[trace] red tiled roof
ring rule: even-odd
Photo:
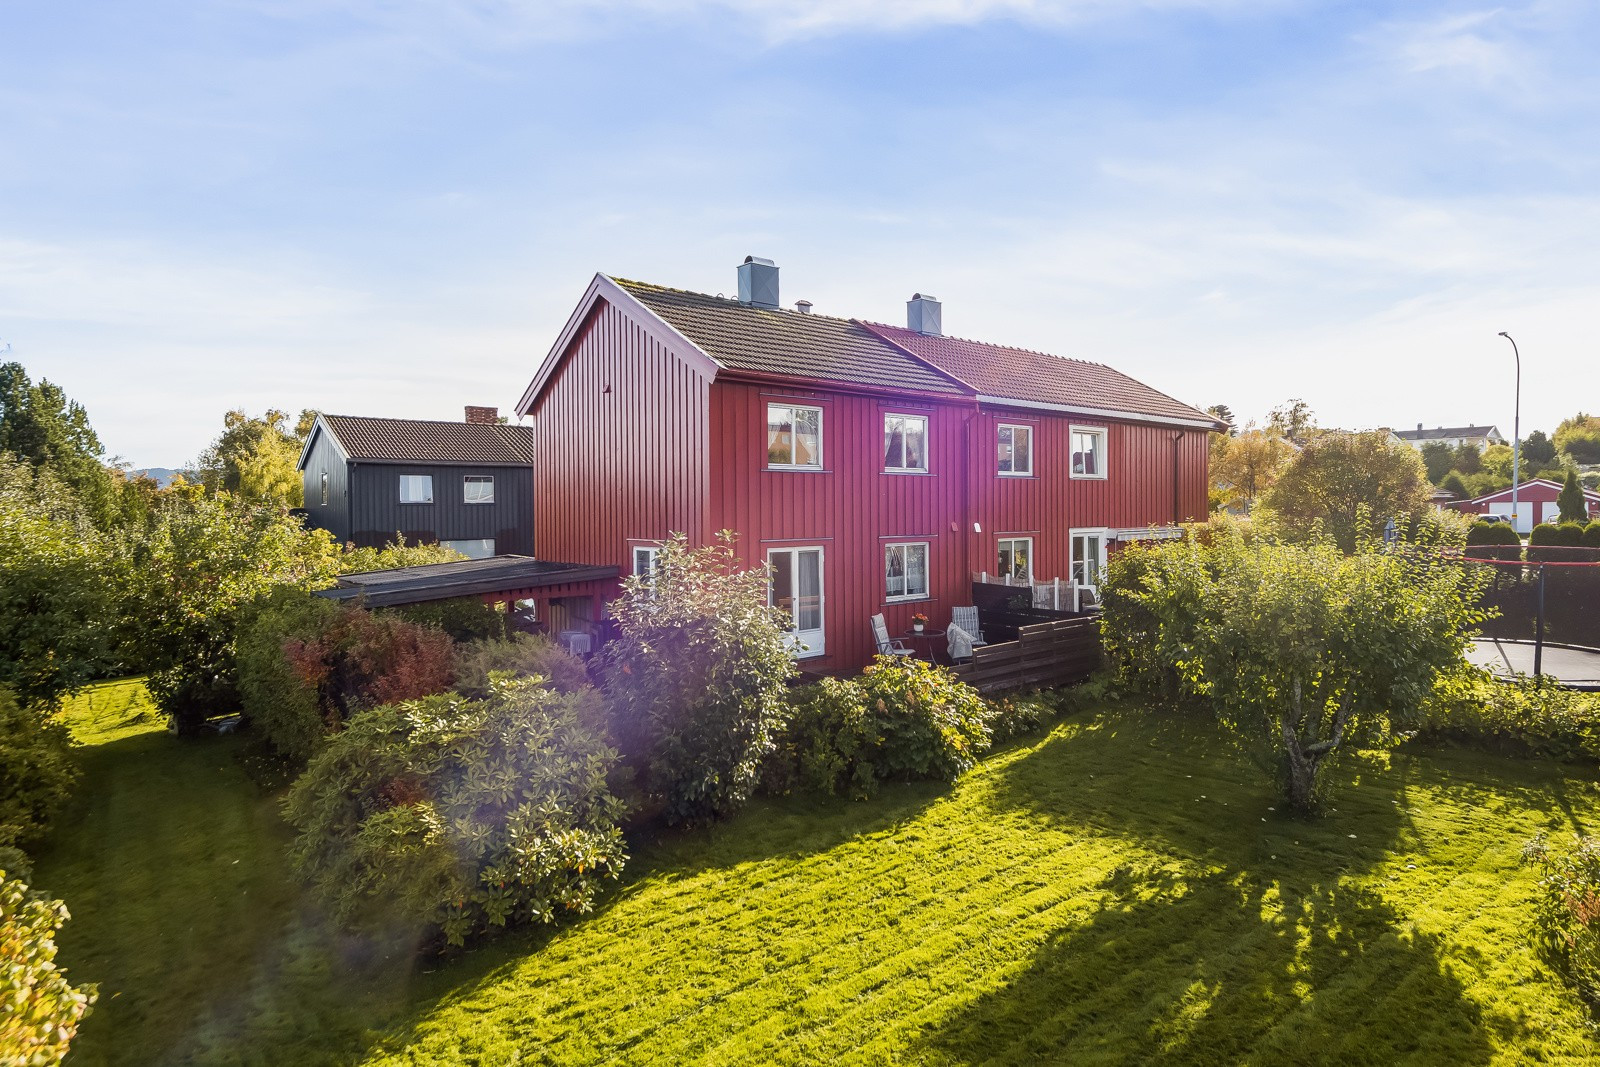
[[[690,340],[719,365],[731,369],[959,395],[965,392],[962,387],[878,337],[861,323],[852,320],[786,310],[752,307],[731,299],[622,279],[611,280]]]
[[[532,428],[505,424],[486,424],[330,415],[321,418],[349,459],[358,461],[503,465],[520,465],[533,462]]]
[[[1089,408],[1141,417],[1217,423],[1213,416],[1178,401],[1106,365],[1034,351],[943,336],[932,336],[901,328],[867,322],[867,328],[971,387],[980,395],[1014,400],[1021,404],[1047,404],[1073,408]]]

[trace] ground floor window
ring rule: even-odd
[[[819,547],[769,549],[768,559],[772,574],[768,602],[787,616],[791,647],[797,657],[819,656],[825,653],[824,629],[823,550]]]
[[[927,542],[890,544],[885,546],[886,599],[891,601],[927,598],[929,594],[928,547]]]
[[[440,544],[444,547],[455,551],[469,558],[478,559],[488,558],[495,555],[495,540],[491,538],[473,539],[440,540]]]
[[[1106,562],[1106,547],[1108,539],[1108,530],[1071,530],[1071,580],[1077,584],[1097,587]]]
[[[660,549],[656,546],[636,546],[633,550],[633,560],[632,573],[637,577],[648,579],[652,578],[655,573]]]
[[[998,544],[998,556],[997,573],[999,577],[1025,581],[1030,580],[1032,573],[1031,564],[1033,543],[1032,538],[1001,538]]]

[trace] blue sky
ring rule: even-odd
[[[948,332],[1107,362],[1180,398],[1258,417],[1286,397],[1305,397],[1329,425],[1512,422],[1510,330],[1524,351],[1523,432],[1600,405],[1600,64],[1600,9],[1591,3],[1324,4],[1269,0],[821,0],[603,0],[323,0],[116,4],[10,0],[0,11],[0,348],[85,403],[109,450],[139,465],[172,465],[197,455],[232,406],[459,419],[463,403],[514,404],[594,270],[713,292],[734,290],[734,265],[750,252],[780,263],[785,301],[812,299],[818,312],[899,322],[913,290],[940,296]]]

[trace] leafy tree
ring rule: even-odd
[[[1470,498],[1468,488],[1459,472],[1453,470],[1445,474],[1439,486],[1462,500]]]
[[[1556,457],[1556,446],[1542,430],[1534,430],[1522,441],[1520,451],[1522,457],[1533,470],[1544,469],[1554,464]]]
[[[1600,463],[1600,417],[1580,412],[1574,416],[1561,422],[1554,436],[1554,444],[1558,450],[1568,455],[1576,463],[1585,465]]]
[[[1509,445],[1498,444],[1487,446],[1481,455],[1481,470],[1492,477],[1497,489],[1510,486],[1512,482],[1512,473],[1513,450]],[[1517,457],[1520,461],[1519,481],[1526,481],[1528,476],[1527,465],[1523,457]]]
[[[1360,531],[1359,520],[1363,514],[1374,516],[1380,526],[1391,517],[1420,515],[1430,506],[1425,469],[1416,451],[1393,441],[1387,432],[1373,431],[1359,434],[1323,434],[1310,441],[1293,459],[1261,500],[1268,526],[1284,538],[1297,541],[1312,540],[1327,534],[1346,552],[1354,552]]]
[[[202,480],[212,492],[224,490],[248,502],[277,504],[286,507],[300,507],[303,502],[303,481],[297,469],[298,456],[315,420],[316,412],[302,411],[297,423],[290,425],[288,413],[269,409],[262,418],[252,418],[241,410],[232,410],[224,415],[224,431],[202,454],[197,466]]]
[[[768,574],[765,568],[743,569],[733,551],[734,535],[725,531],[715,544],[691,550],[682,534],[673,536],[660,551],[650,580],[630,576],[612,610],[621,634],[607,648],[603,668],[615,734],[625,758],[642,771],[644,788],[661,803],[668,822],[704,820],[729,815],[747,801],[786,712],[785,684],[795,671],[784,631],[786,618],[768,605]]]
[[[1206,412],[1225,424],[1227,437],[1236,433],[1236,421],[1230,407],[1225,404],[1217,404],[1206,408]]]
[[[1268,430],[1296,444],[1304,444],[1316,430],[1316,422],[1314,413],[1308,404],[1302,399],[1292,399],[1272,410],[1268,417]]]
[[[1559,511],[1559,518],[1562,523],[1586,523],[1589,519],[1587,502],[1574,470],[1568,468],[1562,489],[1559,494],[1557,500]]]
[[[103,446],[91,426],[84,408],[67,397],[61,388],[46,380],[33,383],[20,363],[0,363],[0,452],[49,473],[68,487],[90,518],[102,527],[110,524],[117,512],[117,485],[105,462]]]
[[[9,687],[24,705],[51,707],[63,696],[101,676],[114,659],[115,632],[112,584],[105,563],[104,537],[78,508],[75,496],[46,467],[37,469],[0,453],[0,684]]]
[[[1446,443],[1438,441],[1424,443],[1419,451],[1427,472],[1428,479],[1433,483],[1442,485],[1442,481],[1455,465],[1455,450]]]
[[[1304,813],[1316,807],[1320,772],[1347,743],[1384,741],[1420,713],[1441,672],[1459,667],[1467,640],[1484,615],[1474,607],[1483,575],[1425,552],[1363,550],[1347,555],[1329,543],[1248,543],[1234,531],[1224,530],[1209,539],[1130,546],[1111,561],[1104,585],[1107,592],[1101,628],[1108,654],[1129,681],[1142,684],[1170,670],[1178,695],[1207,707],[1227,733],[1273,768],[1290,807]]]
[[[71,737],[63,722],[39,708],[23,708],[9,690],[0,686],[0,847],[31,843],[49,829],[52,821],[68,798],[80,771],[70,753]]]
[[[448,694],[373,709],[356,716],[292,786],[283,807],[299,834],[290,851],[293,867],[337,920],[358,928],[425,927],[439,930],[452,945],[495,926],[544,922],[591,910],[603,885],[618,878],[628,858],[617,822],[624,807],[611,793],[606,778],[618,759],[599,728],[600,702],[593,689],[562,695],[533,682],[499,679],[483,700]]]
[[[1454,459],[1452,469],[1456,470],[1465,475],[1472,475],[1480,473],[1482,469],[1482,451],[1476,446],[1466,441],[1454,448]]]
[[[82,1019],[97,996],[94,986],[73,987],[56,962],[55,936],[69,915],[61,901],[48,899],[30,890],[26,880],[31,876],[19,851],[0,847],[0,1006],[0,1063],[20,1065],[44,1065],[61,1063]]]
[[[1275,482],[1294,455],[1294,447],[1278,435],[1250,427],[1235,437],[1212,435],[1212,449],[1209,471],[1213,492],[1226,504],[1242,504],[1246,510],[1252,509],[1257,501]]]

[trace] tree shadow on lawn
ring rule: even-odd
[[[1386,1064],[1414,1062],[1458,1065],[1488,1063],[1494,1052],[1482,1014],[1441,960],[1438,939],[1407,929],[1376,895],[1346,884],[1316,884],[1299,889],[1246,874],[1216,871],[1190,875],[1122,868],[1102,886],[1111,895],[1094,916],[1053,936],[1001,986],[969,1003],[924,1039],[924,1059],[960,1063],[1291,1063]],[[1515,1023],[1496,1019],[1498,1029],[1514,1029]]]

